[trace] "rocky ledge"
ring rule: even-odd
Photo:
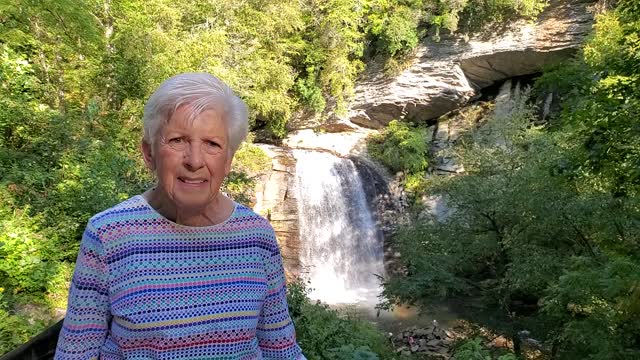
[[[567,58],[574,54],[591,31],[593,20],[591,9],[594,1],[584,0],[552,0],[547,8],[534,23],[522,20],[509,25],[506,29],[490,36],[480,34],[470,38],[460,35],[446,35],[438,43],[428,38],[417,48],[415,56],[410,66],[397,77],[388,77],[380,64],[370,66],[357,85],[354,99],[350,107],[348,117],[351,122],[367,127],[376,129],[386,126],[393,118],[422,122],[436,118],[462,106],[478,94],[478,90],[508,78],[540,72],[545,66]]]

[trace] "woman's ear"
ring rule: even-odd
[[[147,167],[148,168],[153,171],[155,170],[155,163],[153,159],[153,155],[152,146],[144,140],[143,140],[141,144],[141,151],[143,155],[144,161]]]

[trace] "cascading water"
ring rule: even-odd
[[[384,275],[382,239],[368,206],[361,180],[354,165],[350,160],[337,157],[327,153],[301,150],[295,150],[297,191],[300,237],[303,247],[302,258],[312,290],[310,297],[331,304],[350,304],[357,303],[374,304],[380,291],[379,279],[375,275]]]
[[[450,303],[431,303],[422,314],[416,308],[401,306],[396,307],[393,312],[377,311],[372,306],[377,303],[381,288],[377,275],[384,275],[382,236],[368,207],[368,202],[361,178],[354,163],[350,160],[334,156],[327,152],[300,150],[292,150],[296,161],[296,193],[298,213],[298,222],[302,247],[300,254],[304,272],[313,290],[310,297],[332,305],[357,304],[349,310],[355,309],[362,316],[386,331],[397,332],[412,326],[422,327],[431,326],[434,322],[443,327],[452,327],[460,317],[458,311],[465,309],[457,303],[452,309]],[[492,116],[507,119],[519,103],[523,90],[518,82],[514,87],[510,81],[505,81],[489,99],[495,99],[496,104]],[[454,145],[459,133],[467,130],[464,117],[450,119],[446,126],[433,137],[439,147],[435,152],[448,149]],[[453,212],[440,197],[427,197],[426,210],[432,212],[436,219],[443,221]],[[379,188],[369,198],[379,196]],[[367,185],[371,184],[376,179],[367,179]],[[452,170],[446,169],[445,173],[450,176]],[[497,140],[496,145],[505,146]]]

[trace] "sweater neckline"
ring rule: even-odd
[[[232,201],[233,203],[233,209],[230,215],[223,221],[219,223],[205,226],[192,226],[180,224],[173,221],[165,217],[149,204],[147,200],[141,195],[136,195],[135,198],[143,204],[155,217],[168,224],[175,228],[179,228],[189,230],[199,230],[216,229],[221,227],[229,223],[231,219],[235,217],[238,210],[238,205],[239,205],[236,201]]]

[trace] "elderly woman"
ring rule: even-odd
[[[230,168],[234,154],[248,133],[247,107],[224,83],[209,74],[191,73],[176,76],[163,83],[150,98],[144,109],[144,133],[142,148],[145,163],[157,176],[157,186],[91,218],[84,233],[70,291],[68,309],[56,351],[55,359],[305,359],[295,339],[295,331],[287,309],[282,261],[273,229],[267,221],[248,208],[233,201],[220,192],[220,187]]]

